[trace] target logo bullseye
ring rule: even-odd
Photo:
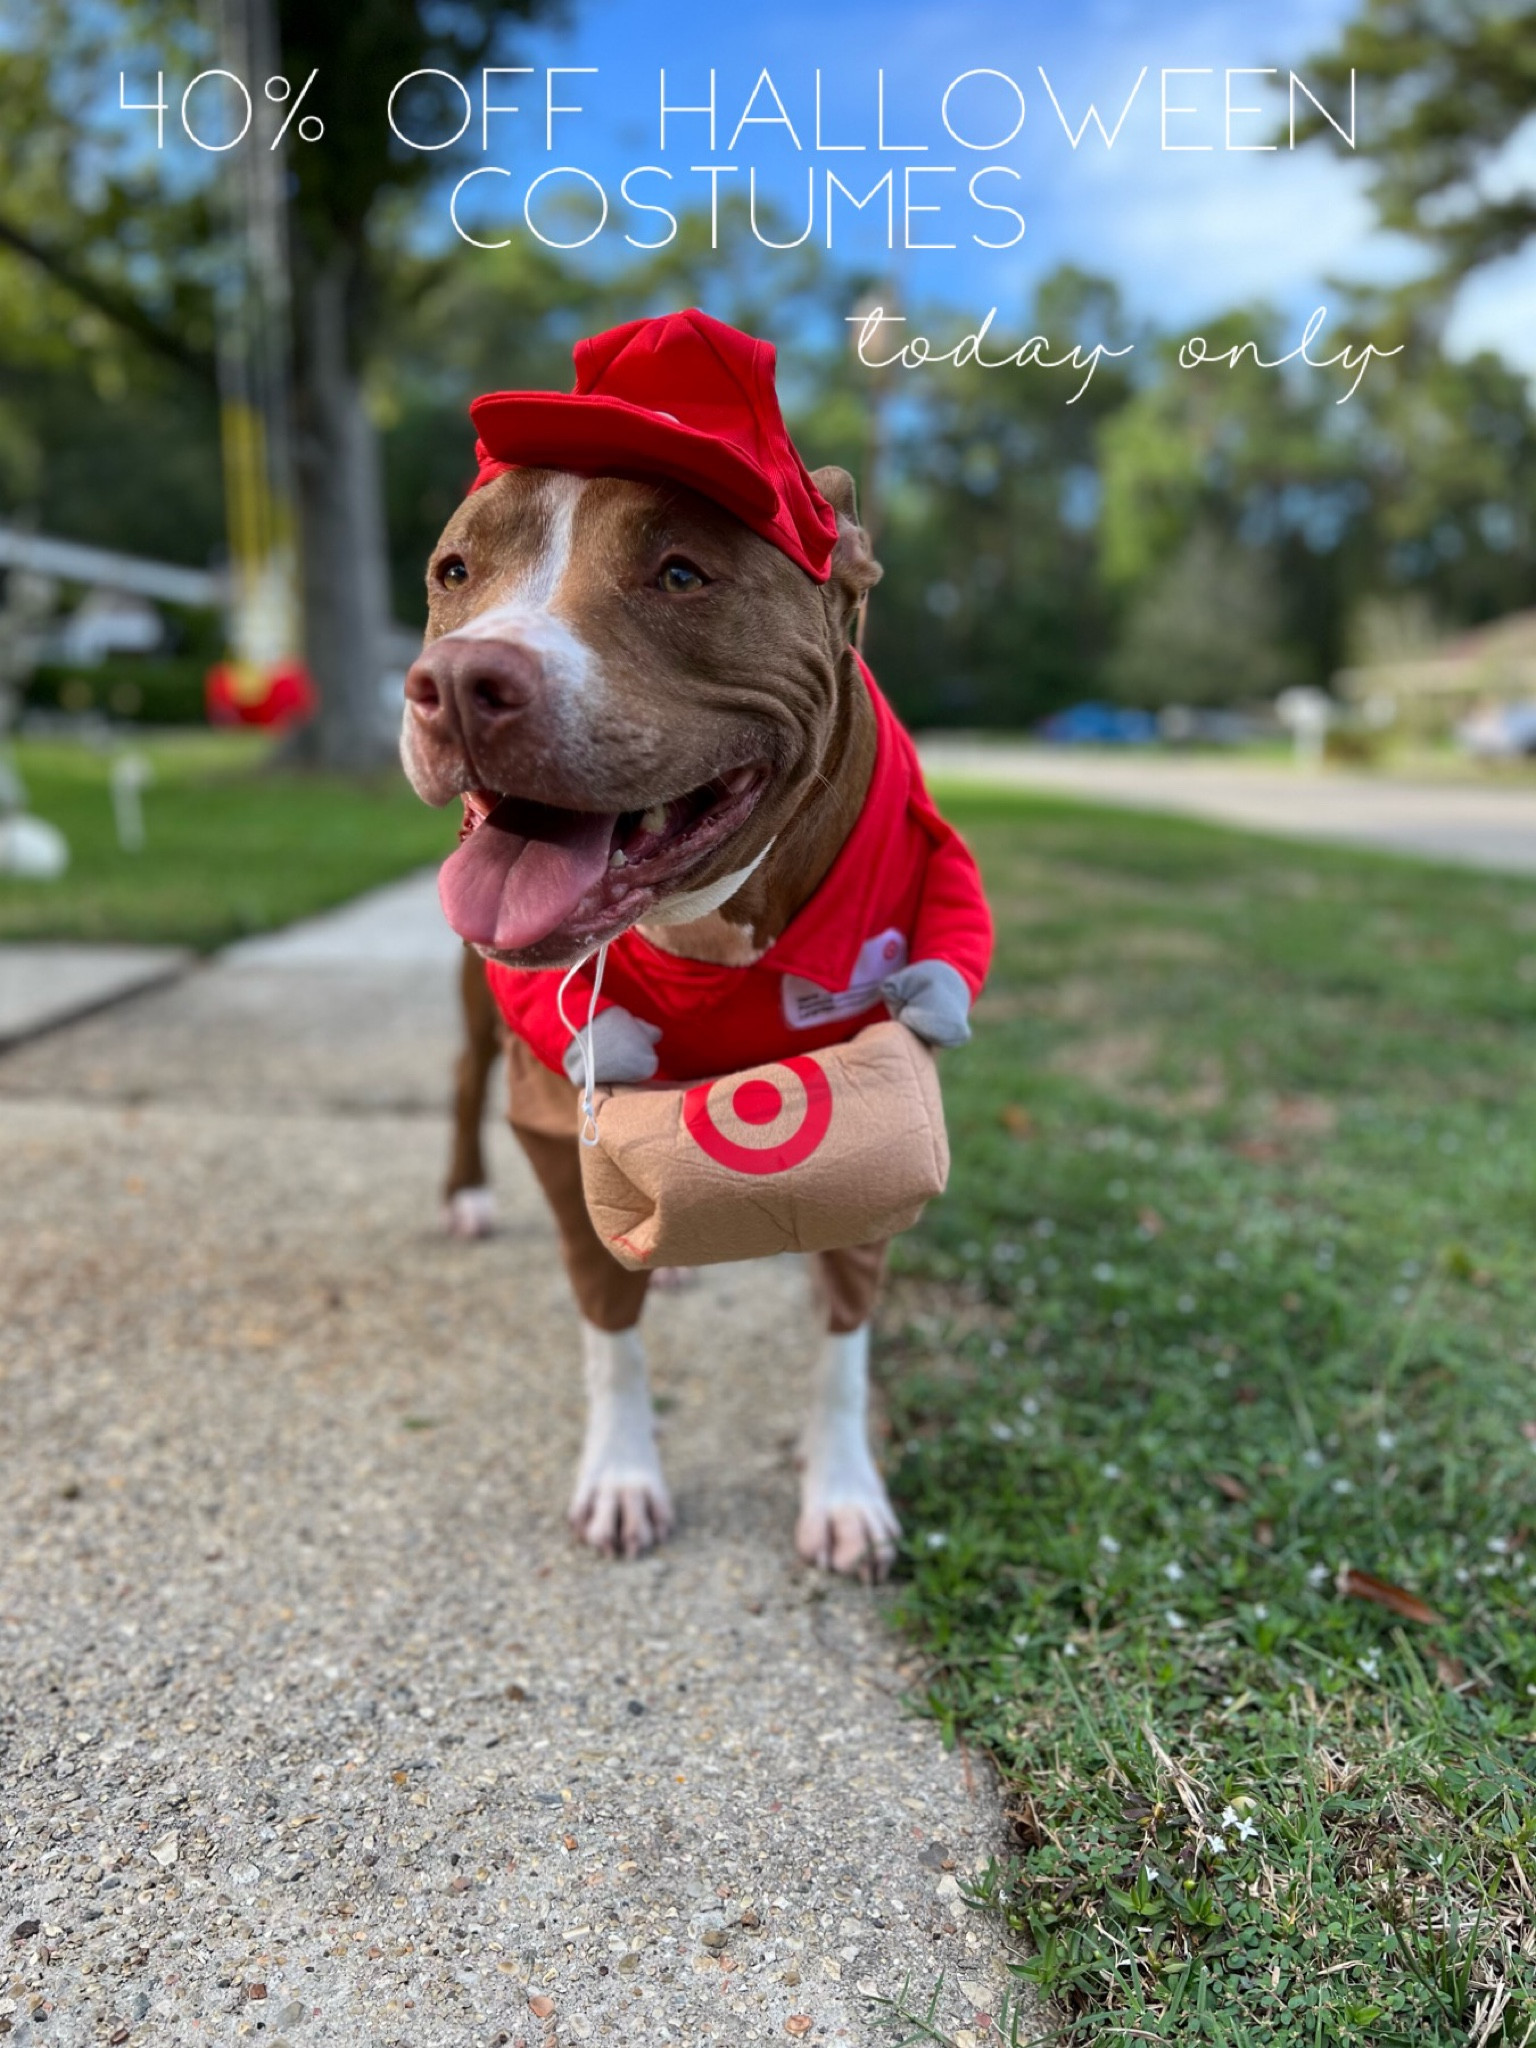
[[[760,1177],[784,1172],[808,1159],[819,1147],[831,1123],[832,1091],[823,1069],[811,1055],[793,1057],[778,1064],[799,1082],[805,1100],[799,1121],[789,1133],[762,1145],[744,1143],[720,1129],[709,1101],[714,1090],[729,1090],[726,1107],[739,1125],[766,1129],[779,1121],[785,1110],[784,1092],[774,1082],[760,1075],[737,1083],[703,1083],[688,1090],[683,1100],[683,1121],[692,1138],[711,1159],[735,1171]]]

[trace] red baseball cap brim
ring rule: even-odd
[[[779,496],[772,480],[734,446],[707,432],[686,426],[662,412],[601,394],[512,392],[483,395],[471,404],[470,413],[480,441],[482,481],[510,466],[555,467],[589,475],[618,474],[671,479],[712,499],[751,524],[774,512]]]

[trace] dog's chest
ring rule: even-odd
[[[730,922],[718,911],[684,924],[650,925],[642,922],[637,929],[649,943],[664,952],[709,965],[744,968],[754,966],[768,949],[756,943],[753,927]]]

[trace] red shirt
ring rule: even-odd
[[[940,817],[928,796],[912,741],[861,664],[877,721],[877,755],[865,804],[826,878],[760,959],[748,967],[721,966],[683,958],[655,946],[633,927],[609,944],[598,1009],[616,1004],[660,1029],[658,1080],[685,1083],[840,1043],[887,1014],[879,981],[912,962],[943,960],[960,972],[975,999],[991,961],[992,925],[975,862],[958,834]],[[566,970],[519,970],[490,962],[487,979],[509,1027],[545,1065],[558,1073],[572,1035],[559,1014],[555,996]],[[565,994],[566,1012],[578,1028],[588,1021],[594,962],[587,961]]]

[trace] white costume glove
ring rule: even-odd
[[[652,1078],[659,1067],[655,1046],[661,1035],[661,1028],[644,1022],[621,1007],[611,1006],[599,1012],[590,1030],[595,1084],[637,1083]],[[584,1086],[581,1040],[574,1037],[563,1055],[562,1064],[567,1077],[578,1087]]]
[[[972,1037],[968,1017],[971,1001],[968,985],[956,969],[944,961],[927,960],[914,963],[881,981],[881,994],[892,1016],[930,1045],[950,1047],[965,1043]]]

